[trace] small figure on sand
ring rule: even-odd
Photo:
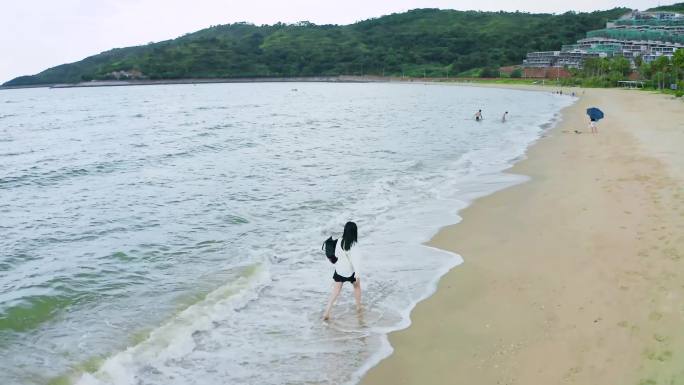
[[[479,112],[476,112],[475,116],[475,120],[479,122],[479,121],[483,120],[483,118],[481,110],[481,109],[477,111]]]
[[[335,250],[336,261],[334,273],[332,277],[334,281],[331,295],[323,316],[326,321],[330,319],[330,313],[335,302],[341,291],[344,282],[350,282],[353,286],[355,302],[357,311],[361,312],[361,289],[359,273],[358,269],[361,261],[361,256],[357,242],[357,225],[350,221],[345,224],[343,235],[337,243]]]
[[[502,122],[506,122],[506,118],[507,118],[508,111],[505,111],[503,115],[501,120]]]
[[[598,132],[597,126],[597,122],[604,117],[604,113],[599,109],[595,107],[592,107],[587,109],[587,116],[588,114],[590,120],[589,125],[592,134],[597,134]]]
[[[591,133],[593,134],[597,134],[598,133],[597,126],[597,120],[593,118],[590,118],[589,127],[591,129]]]

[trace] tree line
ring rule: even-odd
[[[635,72],[639,81],[643,81],[646,87],[662,90],[667,89],[673,89],[678,96],[684,95],[684,49],[677,49],[672,57],[662,56],[648,63],[644,62],[640,57],[635,58],[635,68],[633,68],[629,60],[619,56],[608,58],[589,58],[584,61],[582,69],[571,69],[572,77],[563,80],[564,85],[579,85],[587,87],[611,87],[616,86],[618,81],[626,80]]]
[[[119,71],[130,71],[151,79],[273,77],[355,75],[451,77],[466,74],[475,69],[497,70],[498,66],[520,64],[528,51],[557,50],[561,45],[573,43],[584,37],[587,31],[604,27],[607,21],[615,19],[629,11],[624,7],[588,13],[536,14],[520,12],[487,12],[423,9],[394,14],[346,25],[317,25],[306,22],[256,26],[245,22],[215,26],[171,40],[140,46],[110,50],[75,63],[61,65],[32,76],[24,76],[8,81],[5,85],[25,85],[75,82],[110,79]]]

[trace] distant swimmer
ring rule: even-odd
[[[508,112],[506,110],[502,117],[502,122],[506,122],[506,120]]]
[[[481,109],[475,114],[475,120],[479,122],[479,121],[483,120],[483,118],[482,114]]]

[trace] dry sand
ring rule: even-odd
[[[684,150],[684,103],[667,96],[627,90],[579,90],[581,100],[564,110],[562,122],[529,150],[527,158],[509,171],[530,176],[532,180],[480,199],[462,212],[463,222],[443,229],[431,240],[432,245],[459,253],[466,261],[442,277],[436,293],[413,309],[411,327],[389,335],[395,352],[368,373],[361,384],[512,384],[531,385],[574,384],[621,385],[684,384]],[[588,133],[585,108],[598,105],[607,115],[600,123],[598,136]]]

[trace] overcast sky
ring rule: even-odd
[[[272,24],[279,21],[288,23],[307,20],[317,24],[349,24],[361,20],[416,8],[432,8],[493,11],[497,10],[560,13],[570,10],[581,11],[603,10],[619,6],[644,9],[662,4],[676,3],[653,0],[575,0],[571,1],[505,0],[465,0],[457,1],[435,0],[250,0],[11,0],[1,0],[0,10],[0,83],[21,75],[34,74],[52,66],[80,60],[88,56],[116,47],[122,47],[169,39],[213,25],[244,21],[260,24]]]

